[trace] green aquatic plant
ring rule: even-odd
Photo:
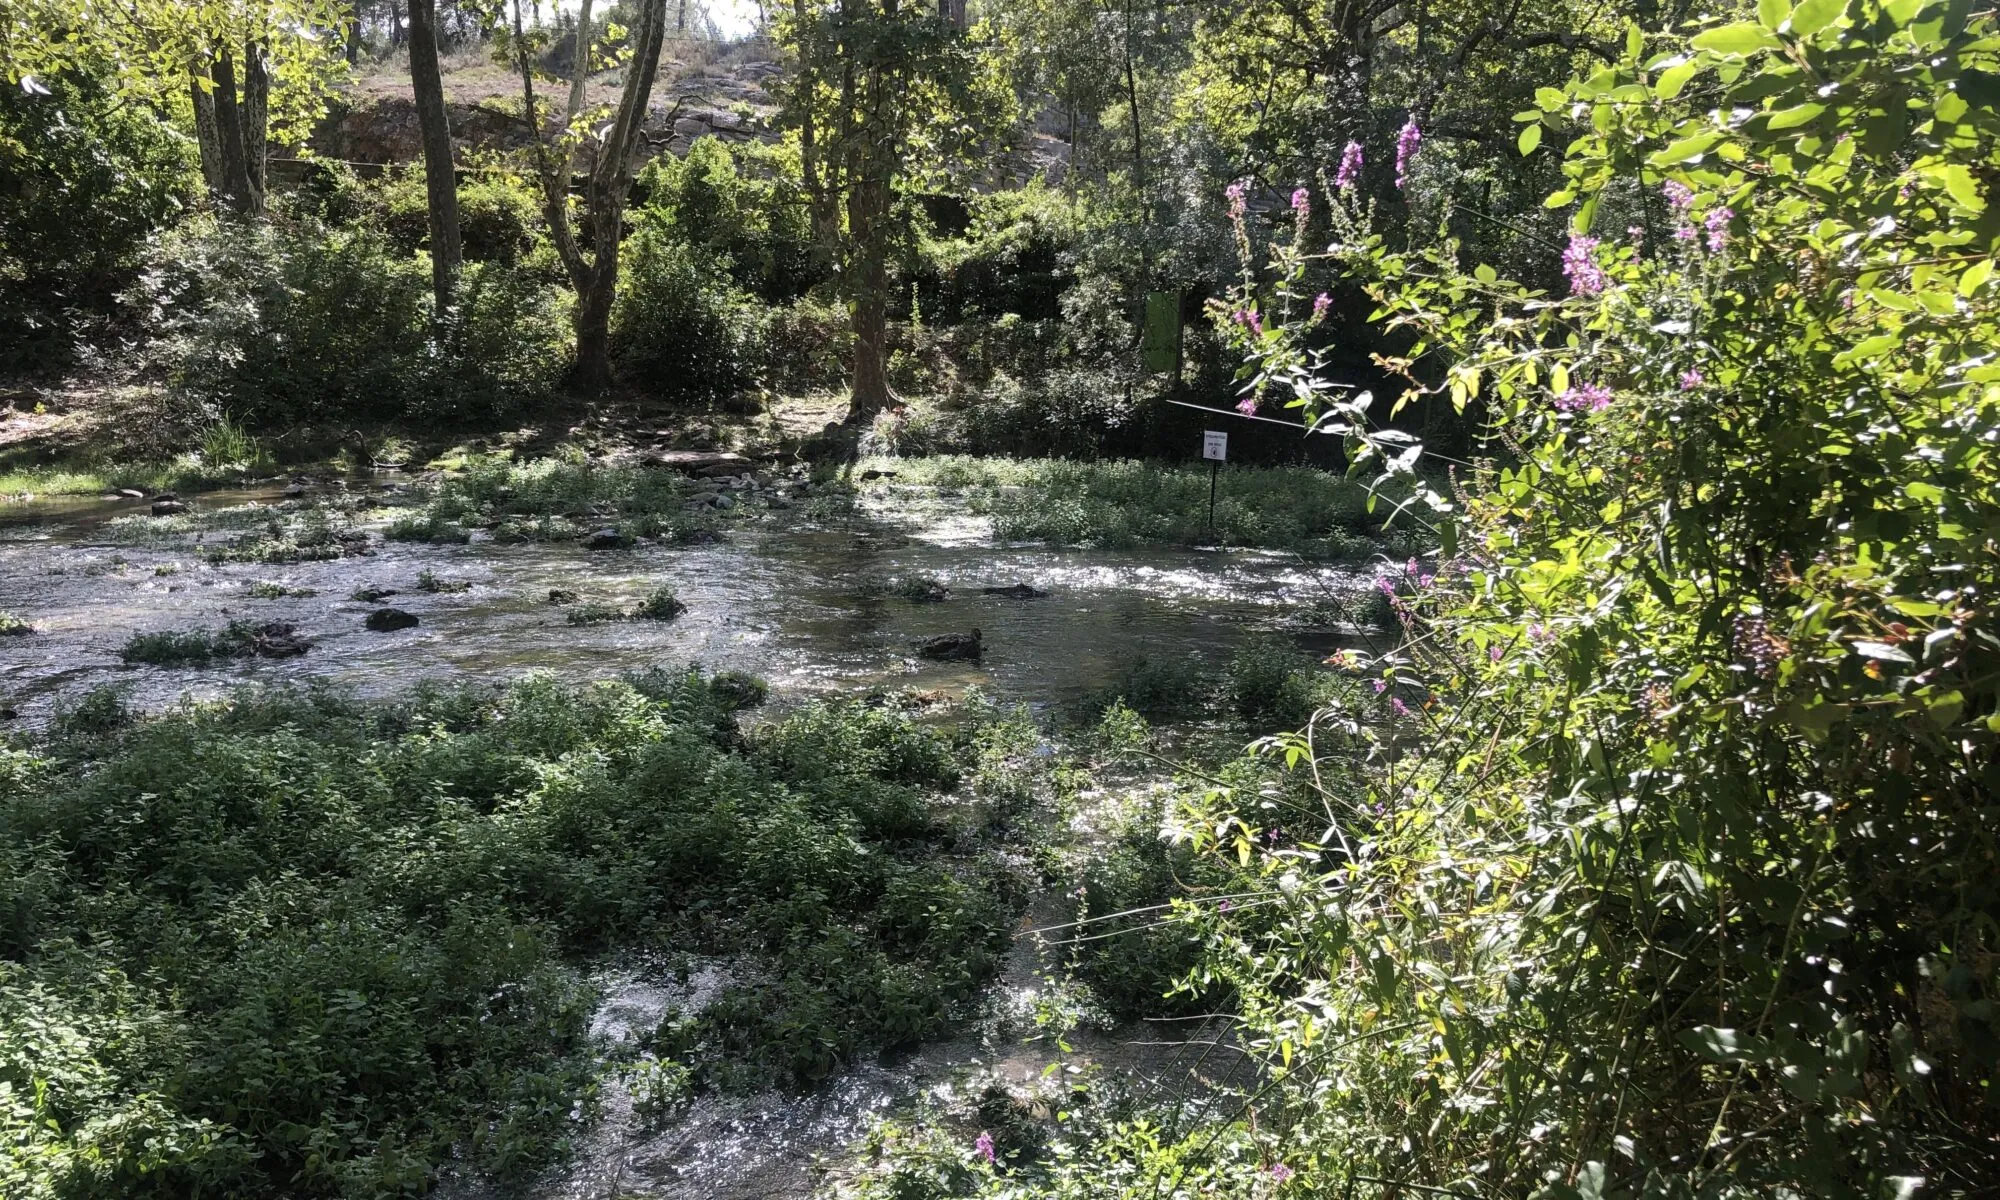
[[[868,1048],[934,1037],[953,1028],[998,966],[1022,889],[996,847],[982,847],[958,825],[961,736],[863,705],[805,706],[746,739],[701,673],[663,671],[658,699],[619,682],[572,688],[541,678],[506,687],[422,687],[387,701],[360,701],[327,690],[248,693],[135,721],[121,706],[88,701],[50,739],[0,754],[0,1072],[0,1175],[11,1194],[110,1197],[151,1189],[179,1194],[335,1196],[424,1187],[447,1158],[518,1179],[560,1154],[594,1109],[604,1073],[587,1037],[595,994],[585,968],[611,948],[667,945],[741,960],[744,978],[709,1009],[643,1037],[654,1065],[629,1072],[639,1104],[662,1114],[699,1085],[810,1084]]]

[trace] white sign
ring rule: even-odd
[[[1202,457],[1206,460],[1227,461],[1227,433],[1218,431],[1205,431],[1203,437]]]

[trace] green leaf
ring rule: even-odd
[[[1806,103],[1773,113],[1767,123],[1767,129],[1774,131],[1794,128],[1812,121],[1825,111],[1826,106],[1818,103]]]
[[[1809,37],[1839,18],[1845,11],[1849,0],[1803,0],[1792,12],[1789,21],[1789,32],[1798,37]]]
[[[1948,193],[1964,207],[1977,210],[1984,210],[1985,202],[1974,179],[1966,165],[1953,163],[1946,166],[1942,173],[1943,183]]]
[[[1574,201],[1575,195],[1573,191],[1568,189],[1563,189],[1551,194],[1544,202],[1544,207],[1548,209],[1555,209],[1565,207]]]
[[[1672,99],[1678,96],[1698,69],[1695,63],[1683,63],[1662,72],[1654,88],[1656,96],[1662,99]]]
[[[1746,55],[1761,50],[1778,48],[1781,43],[1759,24],[1752,22],[1741,22],[1706,31],[1690,40],[1695,48],[1722,54]]]
[[[1524,156],[1531,154],[1541,143],[1543,131],[1543,127],[1538,123],[1524,126],[1517,139],[1517,145],[1520,153]]]
[[[1552,87],[1543,86],[1537,88],[1535,94],[1537,104],[1543,111],[1552,112],[1563,106],[1567,101],[1567,95],[1560,90]]]
[[[1867,658],[1913,665],[1915,661],[1909,654],[1891,644],[1875,641],[1857,641],[1850,644],[1854,653]]]
[[[1713,1062],[1747,1062],[1760,1057],[1761,1039],[1741,1034],[1736,1030],[1703,1025],[1685,1030],[1679,1036],[1679,1040],[1697,1053]]]
[[[1649,165],[1660,168],[1687,163],[1698,159],[1722,140],[1722,133],[1715,131],[1704,131],[1676,141],[1651,156],[1648,160]]]
[[[1791,6],[1788,0],[1758,0],[1757,11],[1759,22],[1767,29],[1775,32],[1780,30],[1791,13]]]
[[[1963,297],[1970,297],[1984,284],[1994,271],[1994,262],[1991,258],[1978,261],[1961,274],[1957,287],[1958,294]]]

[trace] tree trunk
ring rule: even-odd
[[[195,129],[203,177],[211,198],[220,203],[227,189],[227,179],[221,137],[219,131],[215,95],[209,87],[203,86],[202,79],[210,78],[205,67],[198,61],[191,66],[190,93],[193,108]]]
[[[264,210],[267,191],[267,147],[269,79],[266,49],[260,42],[246,42],[243,96],[239,112],[248,213],[261,214]]]
[[[524,56],[517,58],[527,110],[535,124],[537,173],[543,186],[544,212],[556,250],[579,296],[575,310],[576,360],[572,381],[585,393],[599,392],[610,383],[610,317],[617,286],[623,211],[636,169],[635,152],[640,142],[664,38],[667,0],[643,0],[632,44],[633,52],[613,126],[597,144],[597,157],[585,189],[585,237],[579,240],[571,223],[567,201],[568,155],[551,154],[540,124],[541,108],[534,94],[532,65]],[[517,39],[523,24],[518,0],[514,11]]]
[[[433,283],[437,314],[441,317],[451,305],[461,261],[461,241],[453,155],[438,58],[436,0],[410,0],[410,72],[421,137],[425,167]]]
[[[870,147],[863,155],[865,177],[855,182],[849,197],[849,230],[852,241],[851,326],[853,337],[850,401],[847,421],[851,424],[867,423],[894,401],[886,373],[888,352],[886,243],[890,198],[889,182],[881,176],[880,147]]]
[[[221,199],[226,206],[239,214],[249,212],[250,194],[246,167],[241,115],[238,100],[233,56],[226,50],[212,60],[210,67],[214,88],[211,96],[215,113],[219,140],[222,177]]]
[[[579,290],[575,309],[576,363],[573,382],[576,387],[587,395],[601,394],[610,384],[610,319],[616,287],[615,259],[610,271],[597,273]]]
[[[345,60],[351,66],[358,64],[362,40],[362,21],[361,0],[354,0],[352,7],[352,15],[345,31]]]

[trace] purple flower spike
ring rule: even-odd
[[[1299,187],[1292,193],[1290,204],[1294,212],[1302,214],[1307,210],[1310,200],[1310,193],[1307,188]]]
[[[1405,188],[1407,183],[1407,169],[1422,141],[1422,135],[1413,113],[1399,132],[1396,151],[1396,186],[1400,189]]]
[[[990,1133],[983,1131],[974,1142],[974,1151],[985,1159],[989,1165],[993,1165],[996,1160],[995,1145]]]
[[[1312,320],[1315,324],[1322,321],[1330,307],[1332,301],[1328,293],[1322,292],[1316,296],[1313,303]]]
[[[1728,225],[1735,215],[1732,209],[1725,206],[1710,211],[1703,220],[1707,235],[1707,247],[1711,253],[1720,253],[1728,243]]]
[[[1400,697],[1391,697],[1390,702],[1391,709],[1399,716],[1406,717],[1412,716],[1411,711]]]
[[[1346,189],[1354,187],[1358,182],[1359,174],[1363,164],[1363,147],[1358,141],[1350,140],[1345,146],[1334,182],[1337,188]]]
[[[1281,1162],[1274,1162],[1267,1168],[1267,1172],[1275,1183],[1281,1184],[1290,1180],[1295,1174],[1292,1168]]]
[[[1600,240],[1573,232],[1562,258],[1562,270],[1570,282],[1572,296],[1589,296],[1601,293],[1608,282],[1608,277],[1596,260],[1595,253]]]
[[[1701,386],[1704,381],[1703,373],[1696,369],[1691,368],[1680,373],[1678,381],[1680,390],[1685,391],[1693,390]]]
[[[1554,399],[1554,404],[1558,409],[1569,412],[1588,411],[1597,412],[1609,407],[1612,401],[1612,394],[1609,388],[1599,383],[1589,383],[1580,385],[1574,385]]]
[[[1237,411],[1247,416],[1256,414],[1258,402],[1255,396],[1246,396],[1235,405]]]

